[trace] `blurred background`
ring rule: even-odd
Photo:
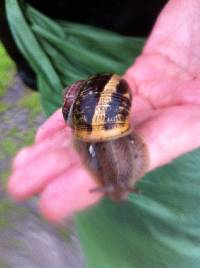
[[[79,243],[73,223],[68,223],[68,229],[65,225],[59,226],[54,226],[49,224],[42,219],[38,213],[37,208],[37,198],[24,203],[17,204],[10,199],[6,192],[6,185],[10,170],[12,159],[19,149],[32,143],[36,129],[46,119],[40,103],[40,97],[38,93],[30,89],[24,84],[16,73],[16,68],[15,64],[7,54],[1,42],[0,43],[0,134],[0,228],[0,268],[50,268],[75,267],[80,268],[84,267],[82,257],[80,253]]]

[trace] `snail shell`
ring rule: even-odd
[[[132,94],[126,81],[115,74],[103,74],[93,76],[86,80],[80,80],[68,87],[64,95],[64,101],[62,110],[64,118],[73,129],[75,147],[81,156],[87,168],[101,184],[97,189],[91,189],[91,192],[102,192],[116,202],[127,198],[129,193],[135,191],[135,184],[137,180],[143,176],[147,167],[148,160],[146,147],[143,142],[140,136],[135,133],[130,126],[129,115],[131,106]]]
[[[74,136],[78,139],[88,142],[98,142],[116,139],[125,135],[130,132],[129,113],[130,111],[132,95],[127,82],[119,76],[115,74],[102,74],[90,77],[88,80],[82,81],[78,81],[68,88],[64,98],[63,113],[65,120],[67,120],[74,129]]]

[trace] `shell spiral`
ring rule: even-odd
[[[91,77],[79,86],[81,87],[73,104],[71,118],[72,125],[74,129],[74,133],[75,137],[87,142],[96,142],[105,141],[118,138],[127,134],[130,130],[129,113],[130,113],[131,101],[132,97],[130,89],[126,81],[115,74],[100,74]]]

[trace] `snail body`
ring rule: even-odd
[[[101,74],[93,76],[86,80],[78,81],[68,87],[64,96],[63,110],[63,117],[73,129],[74,140],[75,148],[80,154],[86,166],[96,178],[100,181],[101,185],[95,189],[91,189],[91,192],[99,191],[104,193],[112,199],[116,201],[126,199],[129,193],[135,190],[134,185],[137,180],[144,175],[146,164],[146,149],[141,139],[132,129],[129,118],[132,96],[130,89],[126,81],[115,74]]]

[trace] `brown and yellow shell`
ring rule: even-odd
[[[115,74],[100,74],[91,77],[85,81],[81,81],[72,89],[73,85],[67,89],[70,92],[76,92],[74,102],[70,108],[71,112],[69,114],[69,100],[65,95],[65,101],[63,107],[63,111],[65,110],[64,118],[69,121],[74,130],[74,134],[76,138],[87,142],[97,142],[110,140],[119,138],[129,133],[130,129],[129,115],[130,111],[132,95],[127,82],[119,76]]]

